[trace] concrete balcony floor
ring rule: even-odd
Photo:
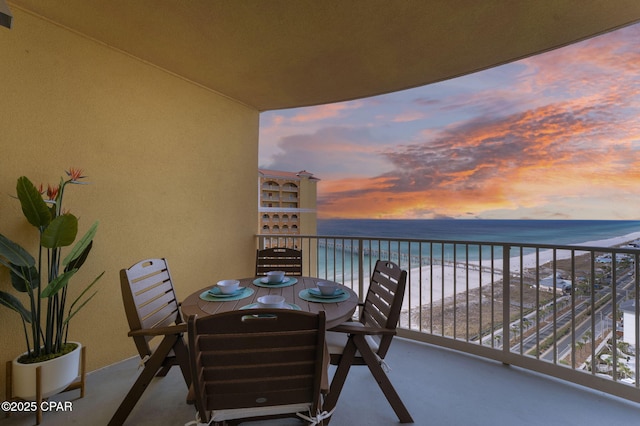
[[[529,425],[533,426],[576,425],[586,426],[612,424],[628,425],[637,424],[640,418],[640,405],[549,377],[481,358],[437,347],[396,338],[387,357],[390,368],[389,377],[418,425],[448,426],[467,425]],[[106,425],[138,374],[138,359],[131,359],[88,374],[85,398],[79,399],[79,390],[57,395],[53,400],[72,401],[74,411],[65,413],[44,413],[42,425]],[[369,426],[398,424],[398,420],[366,367],[352,367],[331,422],[333,426]],[[174,368],[166,378],[155,378],[127,420],[127,425],[182,425],[194,419],[194,408],[185,404],[186,389],[178,369]],[[0,421],[3,426],[35,425],[35,413],[21,413]],[[302,425],[296,419],[256,422],[251,425]]]

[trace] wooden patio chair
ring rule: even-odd
[[[272,271],[284,271],[287,276],[302,276],[302,253],[301,251],[289,248],[279,248],[277,247],[257,250],[256,261],[256,276],[263,276]]]
[[[319,314],[281,309],[257,309],[232,311],[204,317],[190,316],[188,320],[189,349],[192,380],[191,392],[196,406],[196,424],[231,424],[264,418],[301,417],[313,424],[321,424],[330,413],[322,412],[321,386],[324,379],[326,389],[327,354],[325,344],[325,316],[323,310]]]
[[[350,321],[333,328],[327,332],[327,344],[330,355],[331,365],[338,365],[331,382],[330,391],[325,401],[325,409],[331,410],[335,407],[349,371],[352,365],[367,365],[382,391],[393,408],[401,423],[414,423],[411,416],[386,375],[384,360],[396,331],[406,286],[407,273],[393,262],[377,260],[366,297],[361,307],[359,321]]]
[[[121,289],[124,306],[130,329],[128,335],[133,338],[144,368],[110,421],[109,425],[122,425],[155,375],[164,377],[173,365],[179,365],[188,388],[190,384],[188,349],[182,335],[187,332],[187,324],[183,321],[175,294],[166,259],[148,259],[139,262],[128,268],[120,271]],[[158,339],[162,340],[156,345]]]

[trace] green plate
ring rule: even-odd
[[[253,284],[259,287],[270,288],[277,288],[290,286],[296,284],[298,281],[295,277],[285,277],[285,280],[282,282],[274,284],[267,283],[266,277],[261,277],[254,280]]]
[[[350,298],[350,293],[346,291],[339,295],[333,297],[321,296],[315,296],[310,293],[308,289],[305,289],[299,292],[299,297],[304,300],[311,302],[324,303],[335,303],[339,302],[344,301]]]
[[[219,287],[213,287],[212,289],[208,290],[209,295],[214,296],[218,298],[227,298],[236,296],[240,295],[244,292],[245,288],[246,287],[239,287],[235,292],[230,294],[223,294]]]
[[[310,288],[312,289],[307,289],[307,293],[308,292],[310,296],[312,296],[324,299],[331,299],[336,298],[341,296],[345,293],[343,289],[339,288],[337,288],[333,295],[323,295],[318,288]]]
[[[211,293],[211,289],[207,290],[200,294],[199,298],[206,301],[221,302],[239,300],[249,297],[254,293],[254,290],[250,288],[244,288],[243,291],[238,294],[229,295],[229,296],[225,295],[217,296]]]

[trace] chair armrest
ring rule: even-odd
[[[187,324],[185,323],[175,325],[166,327],[161,327],[150,329],[146,329],[132,330],[128,332],[128,337],[141,336],[152,336],[167,335],[185,333],[187,332]]]
[[[396,329],[391,329],[374,327],[370,327],[359,325],[352,325],[347,322],[330,329],[330,331],[353,334],[374,335],[396,335]]]

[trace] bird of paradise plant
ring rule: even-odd
[[[78,220],[76,216],[64,210],[62,204],[65,190],[68,185],[85,184],[82,170],[72,168],[66,172],[68,179],[61,178],[58,186],[50,187],[45,191],[37,187],[25,176],[18,178],[16,190],[25,219],[38,230],[39,243],[37,256],[33,256],[23,247],[0,234],[0,263],[8,269],[8,275],[14,290],[28,295],[28,309],[16,296],[0,290],[0,304],[18,313],[21,317],[26,343],[26,354],[20,361],[25,363],[45,360],[62,354],[67,341],[69,322],[98,292],[86,295],[102,276],[104,272],[87,285],[66,311],[68,288],[71,279],[85,262],[93,245],[93,239],[97,230],[98,222],[94,223],[63,258],[62,250],[75,242],[78,230]]]

